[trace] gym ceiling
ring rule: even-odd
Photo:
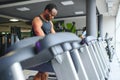
[[[61,18],[73,17],[80,16],[85,16],[86,12],[86,3],[85,1],[87,0],[0,0],[0,23],[8,23],[9,21],[9,19],[14,18],[16,18],[22,21],[30,21],[32,20],[34,16],[39,15],[43,10],[46,4],[51,3],[55,3],[58,7],[58,14],[56,18],[56,19]],[[106,6],[108,6],[105,4],[107,4],[105,0],[96,0],[96,5],[97,13],[100,13],[98,12],[103,13],[108,11],[108,10]],[[67,1],[71,2],[71,1],[73,2],[69,5],[64,5],[61,3],[65,1]],[[115,11],[113,11],[114,13],[114,15],[116,15]],[[116,1],[118,0],[114,0],[112,1]]]

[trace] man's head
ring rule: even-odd
[[[45,19],[49,21],[53,19],[57,14],[57,6],[56,5],[51,3],[51,4],[46,5],[45,9],[44,10],[44,15]]]

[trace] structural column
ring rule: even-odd
[[[98,37],[103,37],[103,15],[101,14],[99,15],[98,16]]]
[[[97,37],[97,27],[96,14],[96,0],[86,0],[86,25],[87,31],[86,29],[87,35],[88,36],[92,36]]]

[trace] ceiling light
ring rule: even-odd
[[[2,32],[2,34],[5,34],[5,32]]]
[[[17,8],[17,10],[22,11],[29,11],[30,9],[26,7],[20,7],[22,8]]]
[[[14,22],[20,21],[17,19],[13,19],[15,18],[8,20]]]
[[[84,12],[82,11],[78,11],[74,13],[77,15],[80,14],[84,14]]]
[[[62,1],[61,4],[65,6],[68,5],[73,5],[75,3],[72,1]]]

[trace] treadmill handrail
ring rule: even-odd
[[[36,48],[38,52],[46,48],[47,48],[60,44],[67,42],[76,42],[74,41],[80,42],[81,40],[79,37],[72,33],[68,32],[59,32],[55,34],[50,34],[44,37],[43,39],[39,40],[36,44]],[[42,46],[42,47],[41,48],[41,46]]]
[[[36,43],[35,47],[37,55],[38,56],[32,57],[34,58],[28,59],[26,60],[21,63],[23,67],[23,68],[27,69],[25,68],[33,67],[37,65],[41,65],[39,64],[40,60],[39,62],[40,58],[39,57],[41,56],[41,53],[43,57],[44,58],[40,57],[45,60],[43,61],[45,62],[46,61],[47,62],[51,60],[53,58],[55,57],[53,56],[57,56],[51,52],[50,48],[57,45],[61,45],[62,43],[71,42],[76,42],[74,41],[80,42],[80,38],[74,34],[73,33],[65,32],[58,32],[60,33],[46,35],[43,39],[41,39],[37,42]]]
[[[0,59],[0,72],[4,70],[5,69],[6,69],[12,65],[12,64],[16,62],[20,62],[26,59],[30,58],[34,56],[34,49],[32,45],[30,46],[29,46],[19,49],[15,50],[10,52],[4,56],[3,55]]]
[[[26,38],[22,40],[21,40],[18,42],[17,42],[9,47],[6,51],[5,53],[7,53],[14,50],[25,47],[29,45],[35,44],[38,40],[42,39],[44,37],[37,36],[33,36],[35,37]]]
[[[8,54],[0,58],[0,66],[1,64],[0,69],[1,72],[4,68],[5,69],[11,65],[16,62],[20,62],[24,61],[28,59],[31,60],[29,59],[36,58],[38,55],[39,59],[38,64],[40,64],[48,61],[52,59],[53,57],[54,59],[54,57],[49,49],[50,47],[61,44],[67,42],[71,42],[76,41],[80,42],[80,38],[75,35],[76,34],[65,32],[59,32],[61,33],[52,34],[48,35],[42,39],[41,39],[35,44],[39,43],[42,45],[39,45],[43,47],[38,47],[36,44],[35,47],[32,45],[27,46],[22,48],[19,48],[15,50],[10,51]],[[34,51],[37,49],[38,52]],[[45,59],[42,57],[46,57]]]

